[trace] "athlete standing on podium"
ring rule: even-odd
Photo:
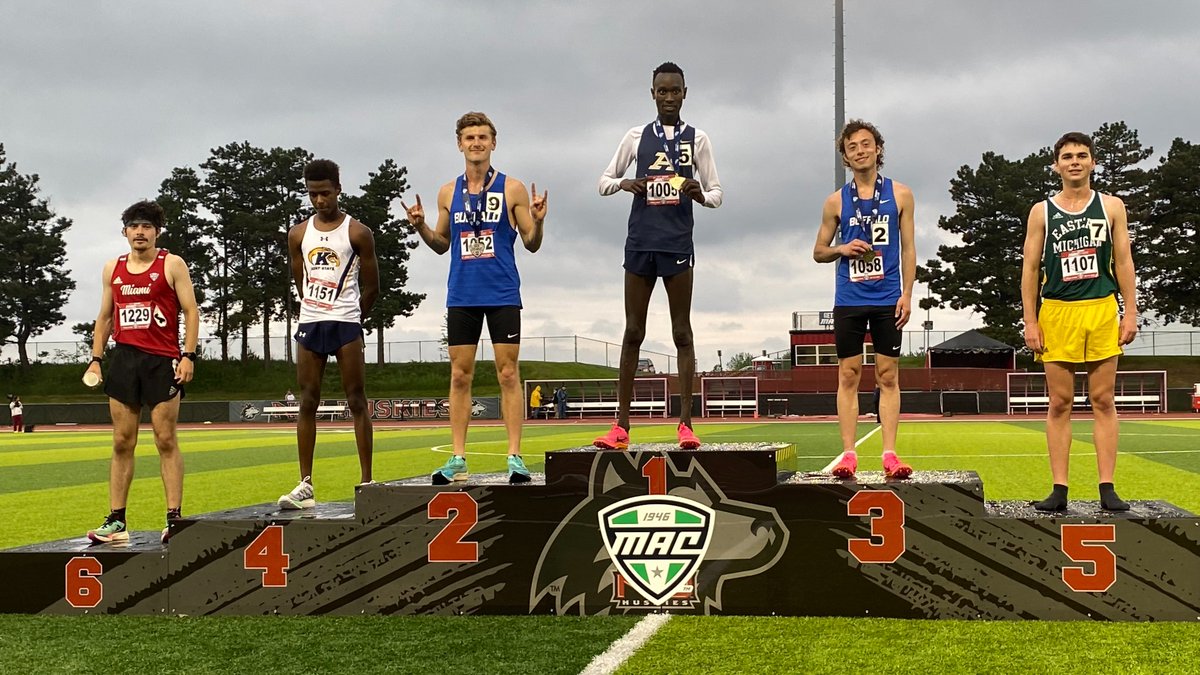
[[[300,390],[300,407],[297,423],[297,436],[300,482],[291,492],[280,497],[277,504],[286,509],[312,508],[315,504],[312,476],[316,429],[316,415],[321,399],[321,383],[329,356],[336,356],[348,407],[352,415],[362,484],[372,482],[373,431],[364,390],[365,370],[362,318],[369,314],[379,293],[379,273],[372,230],[342,211],[337,203],[341,190],[339,165],[328,159],[316,159],[308,163],[303,171],[309,198],[317,214],[289,229],[288,248],[292,277],[302,300],[296,338],[297,347],[297,383]]]
[[[913,470],[895,455],[900,405],[898,369],[903,327],[910,318],[916,263],[914,244],[914,197],[909,187],[878,174],[883,164],[884,139],[872,123],[852,119],[839,134],[836,147],[853,173],[853,179],[826,199],[813,255],[818,263],[836,262],[836,284],[834,308],[834,330],[839,369],[837,405],[843,451],[831,472],[839,478],[853,478],[857,469],[856,432],[859,412],[858,397],[864,340],[869,329],[874,349],[876,383],[880,391],[878,415],[882,426],[883,467],[888,478],[907,478]],[[834,245],[835,235],[841,243]]]
[[[502,413],[508,437],[508,478],[511,483],[527,483],[531,477],[519,452],[525,408],[518,363],[520,343],[522,301],[514,248],[518,235],[527,251],[536,252],[541,247],[548,192],[538,196],[532,183],[532,199],[521,181],[494,170],[490,158],[496,147],[496,127],[484,113],[468,112],[456,122],[457,144],[465,159],[465,173],[440,188],[437,200],[438,218],[435,230],[427,225],[419,194],[412,208],[402,204],[414,229],[428,246],[439,254],[451,252],[447,294],[447,342],[451,361],[450,414],[453,454],[431,477],[434,485],[443,485],[468,478],[465,454],[466,436],[471,414],[471,390],[478,344],[485,319],[493,346],[501,396]]]
[[[109,481],[110,513],[101,526],[86,533],[93,542],[128,541],[126,507],[135,465],[135,450],[142,407],[148,405],[167,503],[167,526],[162,530],[161,541],[168,542],[170,522],[180,517],[183,486],[183,462],[175,429],[184,387],[193,377],[199,326],[199,312],[186,262],[155,244],[165,219],[163,209],[154,201],[140,201],[122,212],[123,232],[131,251],[107,263],[102,274],[102,300],[94,328],[93,357],[85,375],[100,376],[105,346],[111,333],[115,342],[104,390],[108,396],[113,429],[113,449]],[[183,312],[185,323],[184,352],[179,352],[179,312]]]
[[[683,71],[678,65],[667,61],[653,71],[651,93],[658,113],[655,122],[634,127],[627,132],[599,181],[599,193],[605,197],[623,190],[633,194],[625,247],[624,278],[625,329],[622,342],[618,396],[618,419],[608,433],[594,440],[594,446],[605,449],[627,449],[629,445],[630,409],[636,369],[645,335],[648,304],[659,276],[666,290],[674,343],[677,349],[681,408],[677,435],[680,448],[693,449],[701,445],[692,428],[692,394],[695,364],[695,351],[690,320],[693,285],[694,245],[693,203],[717,209],[724,198],[707,134],[681,121],[680,111],[687,93]],[[622,178],[630,165],[636,162],[634,179]]]
[[[1117,495],[1113,483],[1117,454],[1119,423],[1113,401],[1118,357],[1137,334],[1137,288],[1125,207],[1122,199],[1094,191],[1089,179],[1096,166],[1092,139],[1085,134],[1072,131],[1056,141],[1052,168],[1063,179],[1061,192],[1033,206],[1028,217],[1021,285],[1025,342],[1044,366],[1049,395],[1046,434],[1053,481],[1052,494],[1033,505],[1041,511],[1065,511],[1067,507],[1069,457],[1072,440],[1071,416],[1074,400],[1075,370],[1081,363],[1087,370],[1089,396],[1094,416],[1093,442],[1096,450],[1101,508],[1111,511],[1127,511],[1131,506]],[[1124,301],[1124,315],[1118,319],[1117,291]]]

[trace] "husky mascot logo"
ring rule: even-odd
[[[534,572],[529,600],[530,612],[589,615],[652,610],[666,606],[693,610],[705,614],[721,611],[723,587],[730,581],[763,573],[777,563],[788,545],[789,532],[776,509],[728,498],[706,471],[694,460],[681,470],[657,451],[596,453],[591,469],[589,493],[557,526],[544,546]],[[649,495],[644,466],[655,457],[664,459],[665,494]],[[626,594],[644,596],[646,603],[633,602]],[[688,594],[688,601],[675,600]]]
[[[599,512],[600,531],[609,555],[626,581],[654,604],[661,605],[670,597],[682,591],[698,568],[709,546],[715,514],[711,508],[684,498],[670,495],[645,495],[620,501]]]

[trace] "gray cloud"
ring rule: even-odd
[[[792,311],[826,309],[832,302],[832,268],[811,262],[811,250],[823,198],[832,190],[832,3],[795,2],[397,3],[217,2],[203,3],[0,2],[0,140],[23,171],[36,172],[59,214],[75,219],[67,246],[78,289],[68,305],[66,325],[42,339],[70,339],[69,324],[94,318],[102,261],[123,252],[116,217],[129,202],[153,194],[172,167],[199,164],[215,146],[244,139],[261,146],[301,146],[341,163],[347,185],[357,185],[387,156],[408,167],[411,186],[428,202],[463,166],[453,141],[453,121],[465,110],[485,110],[500,126],[496,167],[551,193],[545,248],[536,255],[520,254],[527,335],[575,333],[619,342],[623,324],[621,259],[629,202],[624,194],[600,199],[595,184],[626,128],[651,120],[650,71],[662,60],[676,60],[686,69],[689,92],[683,118],[710,133],[727,198],[720,210],[697,210],[697,269],[693,322],[702,365],[716,353],[785,348]],[[1200,5],[1160,2],[1011,2],[990,4],[920,0],[903,3],[847,2],[847,112],[879,123],[887,140],[887,173],[912,187],[917,197],[918,259],[927,260],[946,237],[936,229],[937,216],[951,212],[947,183],[961,164],[975,165],[986,149],[1017,158],[1051,143],[1061,132],[1124,119],[1160,152],[1176,135],[1193,138],[1200,93],[1186,84],[1200,76],[1200,49],[1194,35]],[[389,334],[390,339],[438,338],[448,260],[422,248],[411,259],[411,288],[429,294],[424,306]],[[653,298],[646,348],[673,353],[664,292]],[[946,312],[933,315],[940,330],[973,327],[977,318]]]

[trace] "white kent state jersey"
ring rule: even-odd
[[[351,218],[347,214],[343,221],[332,231],[324,232],[317,229],[312,218],[307,221],[301,247],[304,263],[304,292],[301,304],[299,323],[330,321],[361,323],[360,295],[358,274],[359,270],[359,260],[351,245],[349,233]]]

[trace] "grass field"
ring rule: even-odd
[[[264,672],[285,668],[316,672],[577,672],[636,622],[636,617],[573,619],[547,617],[293,618],[150,619],[134,617],[4,617],[0,617],[0,672],[34,672]],[[623,666],[621,672],[838,672],[855,669],[871,672],[1200,672],[1200,624],[1009,623],[803,618],[675,617]],[[98,524],[107,510],[108,433],[0,434],[0,513],[5,513],[0,548],[77,535]],[[919,470],[974,468],[982,476],[988,500],[1042,498],[1050,486],[1041,422],[932,421],[903,423],[897,450]],[[296,483],[294,434],[282,426],[180,432],[186,463],[185,514],[272,501]],[[1117,487],[1125,499],[1164,499],[1193,512],[1200,509],[1200,420],[1123,421]],[[839,446],[834,423],[771,423],[699,425],[698,434],[706,441],[787,441],[797,443],[799,470],[819,470]],[[427,474],[444,460],[449,434],[446,428],[377,429],[375,471],[378,480]],[[348,500],[358,476],[352,432],[322,429],[318,442],[315,483],[319,501]],[[144,431],[128,513],[133,529],[159,529],[164,508],[152,438]],[[524,453],[535,471],[542,451],[588,444],[604,428],[595,424],[526,426]],[[1095,469],[1089,422],[1075,424],[1071,497],[1095,499]],[[503,470],[505,441],[501,426],[473,427],[468,459],[473,473]],[[635,426],[634,442],[672,441],[670,425]],[[872,435],[860,446],[861,469],[878,469],[879,434]]]

